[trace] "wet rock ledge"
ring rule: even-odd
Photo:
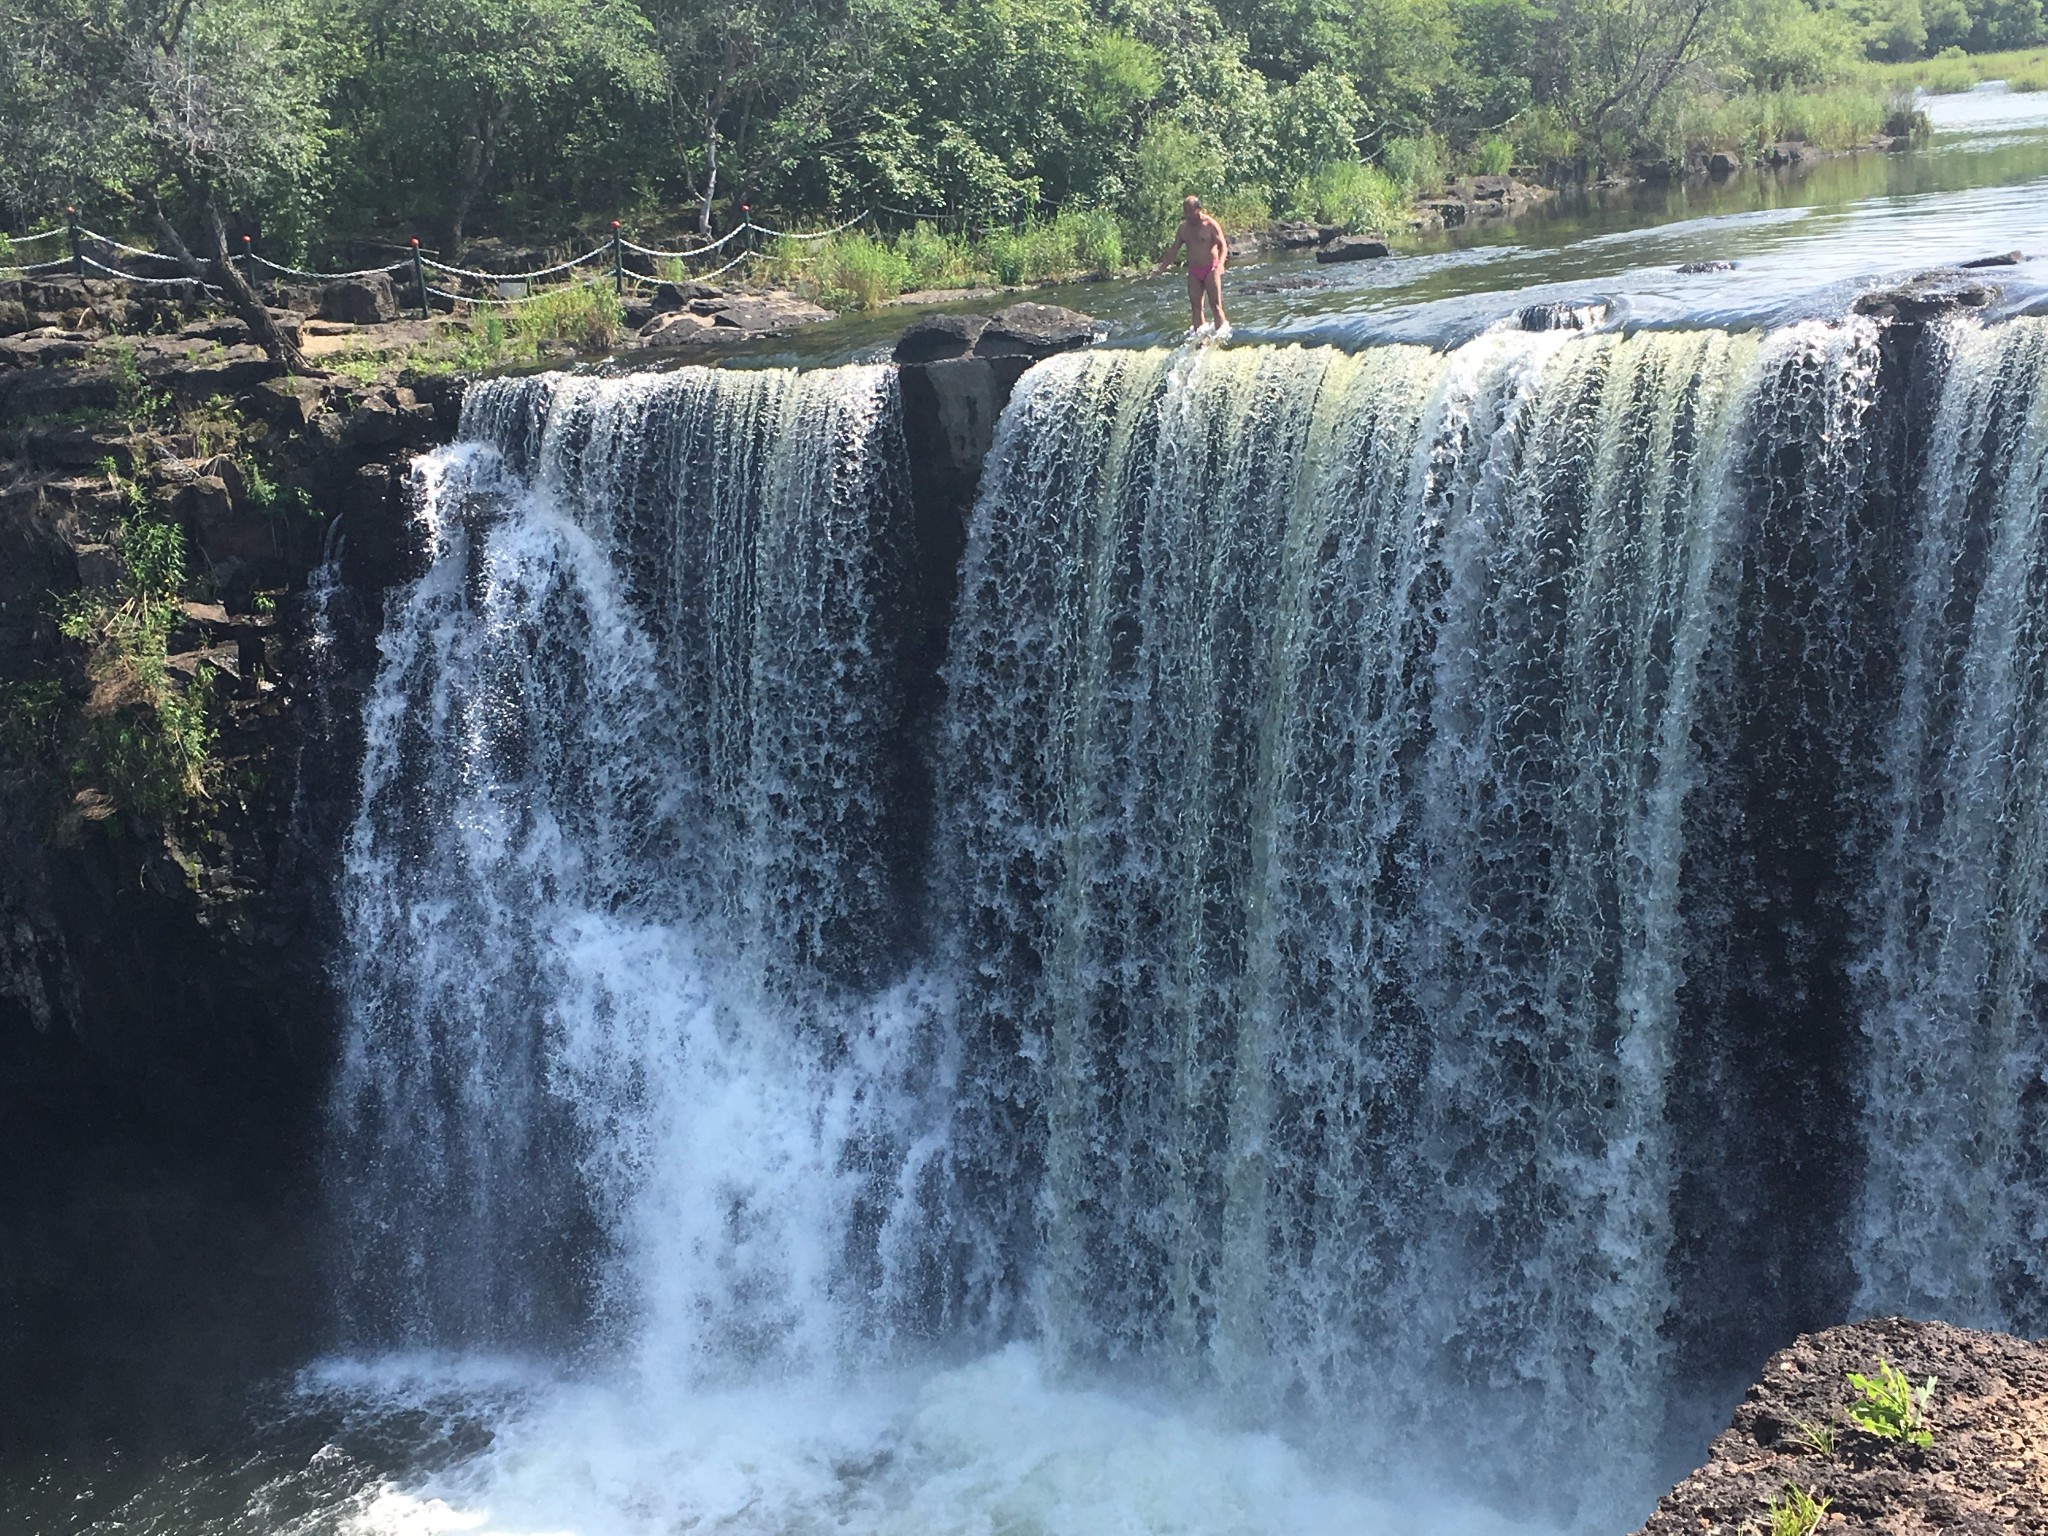
[[[1736,1410],[1730,1427],[1711,1443],[1708,1462],[1666,1494],[1638,1536],[1752,1535],[1773,1530],[1773,1506],[1785,1507],[1795,1488],[1825,1507],[1809,1529],[1821,1536],[1866,1532],[1895,1536],[1997,1536],[2048,1532],[2048,1344],[1937,1323],[1888,1318],[1841,1326],[1801,1337],[1771,1358]],[[1869,1433],[1851,1424],[1846,1410],[1861,1397],[1848,1381],[1850,1372],[1873,1376],[1887,1360],[1916,1385],[1936,1379],[1925,1421],[1931,1443],[1923,1447]]]

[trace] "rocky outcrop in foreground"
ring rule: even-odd
[[[1789,1510],[1804,1493],[1818,1519],[1804,1528],[1821,1534],[1870,1532],[1893,1536],[1979,1536],[2048,1532],[2048,1344],[1895,1317],[1842,1326],[1804,1336],[1772,1357],[1735,1412],[1732,1425],[1711,1443],[1709,1460],[1662,1499],[1639,1536],[1773,1532],[1773,1509]],[[1926,1446],[1874,1434],[1851,1423],[1847,1410],[1862,1399],[1848,1375],[1874,1376],[1886,1360],[1916,1386],[1935,1378],[1925,1417]]]

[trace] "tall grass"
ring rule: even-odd
[[[1375,166],[1354,162],[1325,165],[1297,190],[1294,200],[1296,211],[1319,222],[1338,225],[1352,230],[1385,232],[1404,225],[1410,212],[1411,196],[1387,172]]]
[[[1115,215],[1104,209],[1069,208],[1051,218],[967,236],[944,233],[924,221],[890,237],[851,230],[817,241],[779,240],[759,266],[759,279],[803,293],[829,308],[871,309],[913,289],[975,286],[982,283],[1016,285],[1109,276],[1126,267],[1124,232]]]
[[[536,343],[555,341],[567,342],[584,352],[607,351],[616,345],[623,332],[623,310],[618,297],[609,282],[595,281],[542,290],[524,302],[507,307],[504,325],[508,337],[515,342]]]
[[[2039,47],[1995,53],[1969,54],[1950,48],[1932,58],[1877,66],[1875,73],[1888,86],[1914,88],[1936,95],[1965,92],[1988,80],[2001,80],[2012,90],[2026,92],[2048,90],[2048,48]]]
[[[1745,93],[1716,100],[1695,101],[1681,106],[1665,126],[1665,136],[1671,152],[1727,150],[1754,159],[1776,143],[1793,142],[1824,150],[1844,150],[1861,145],[1888,127],[1895,116],[1889,91],[1876,80],[1821,89]]]

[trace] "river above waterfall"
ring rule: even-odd
[[[2018,248],[2032,259],[1988,275],[2007,292],[2000,313],[2028,312],[2048,301],[2048,94],[1986,89],[1924,100],[1934,129],[1928,142],[1910,152],[1845,154],[1782,170],[1752,169],[1729,178],[1574,191],[1520,218],[1396,240],[1391,258],[1324,267],[1305,254],[1245,260],[1234,267],[1226,297],[1238,341],[1324,343],[1352,347],[1392,341],[1455,345],[1531,303],[1607,302],[1610,324],[1749,326],[1841,312],[1864,289],[1939,266]],[[1172,345],[1185,333],[1185,298],[1178,274],[1029,290],[1023,297],[1078,309],[1105,322],[1111,345]],[[747,363],[803,366],[885,356],[909,312],[890,309],[828,323],[746,355]],[[1682,274],[1680,265],[1732,261],[1735,270]],[[986,311],[987,300],[936,308]]]

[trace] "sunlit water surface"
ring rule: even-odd
[[[2048,93],[2011,93],[1993,87],[1925,102],[1934,127],[1930,142],[1910,154],[1858,153],[1777,171],[1753,170],[1725,179],[1570,194],[1522,219],[1400,240],[1389,259],[1320,267],[1305,253],[1236,265],[1226,298],[1239,342],[1319,342],[1355,346],[1391,341],[1457,344],[1529,304],[1557,301],[1610,304],[1608,324],[1758,326],[1841,312],[1861,291],[1947,264],[2018,248],[2030,259],[1987,275],[2004,290],[1998,313],[2032,312],[2048,296]],[[1028,298],[1074,307],[1103,321],[1113,344],[1154,345],[1177,341],[1186,327],[1181,280],[1170,276],[1034,290]],[[833,362],[883,355],[907,317],[892,310],[820,326],[746,360],[777,364]],[[1732,261],[1735,270],[1687,274],[1677,268],[1705,261]],[[947,308],[987,310],[984,299]]]

